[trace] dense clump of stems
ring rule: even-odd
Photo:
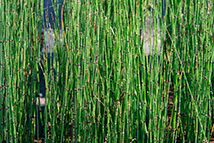
[[[43,15],[43,1],[32,0],[18,1],[0,0],[0,142],[34,142],[35,134],[40,130],[35,130],[36,122],[43,119],[35,118],[36,114],[36,99],[40,92],[39,85],[39,68],[44,74],[46,88],[44,120],[45,142],[137,142],[194,142],[209,141],[213,134],[213,60],[213,19],[214,15],[212,1],[196,0],[150,0],[83,0],[63,1],[61,12],[57,11],[59,7],[58,0],[54,1],[55,18],[54,29],[54,51],[49,64],[46,52],[41,59],[41,34]],[[146,38],[142,33],[148,31],[148,22],[151,28],[149,35],[153,35],[152,40],[148,41],[153,54],[147,56],[144,43]],[[38,133],[35,139],[39,140]],[[58,26],[61,19],[61,27]]]

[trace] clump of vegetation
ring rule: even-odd
[[[169,0],[165,1],[159,0],[144,1],[140,0],[78,0],[64,1],[61,12],[58,11],[58,0],[54,2],[55,15],[57,19],[61,14],[61,23],[62,33],[58,28],[54,28],[55,35],[63,36],[63,45],[57,38],[54,47],[54,55],[48,64],[46,55],[41,61],[41,34],[43,15],[43,1],[32,0],[12,1],[0,0],[0,7],[0,138],[0,142],[33,142],[36,133],[35,126],[39,119],[36,119],[36,98],[40,92],[39,85],[39,69],[43,63],[42,70],[45,79],[46,97],[44,123],[45,142],[129,142],[133,141],[140,142],[169,142],[182,141],[194,142],[209,141],[213,136],[213,67],[213,26],[214,8],[211,0]],[[153,31],[153,52],[152,56],[144,55],[145,47],[143,43],[145,38],[141,33],[141,29],[146,32],[146,22],[150,11],[152,11]],[[159,39],[160,37],[160,55],[158,49]],[[57,20],[55,25],[59,25]]]

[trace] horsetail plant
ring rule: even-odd
[[[76,0],[72,1],[56,0],[38,0],[12,1],[0,0],[0,138],[0,142],[32,142],[39,141],[43,137],[45,142],[179,142],[209,142],[213,136],[213,47],[213,6],[211,0],[188,0],[184,1],[176,0],[144,0]]]

